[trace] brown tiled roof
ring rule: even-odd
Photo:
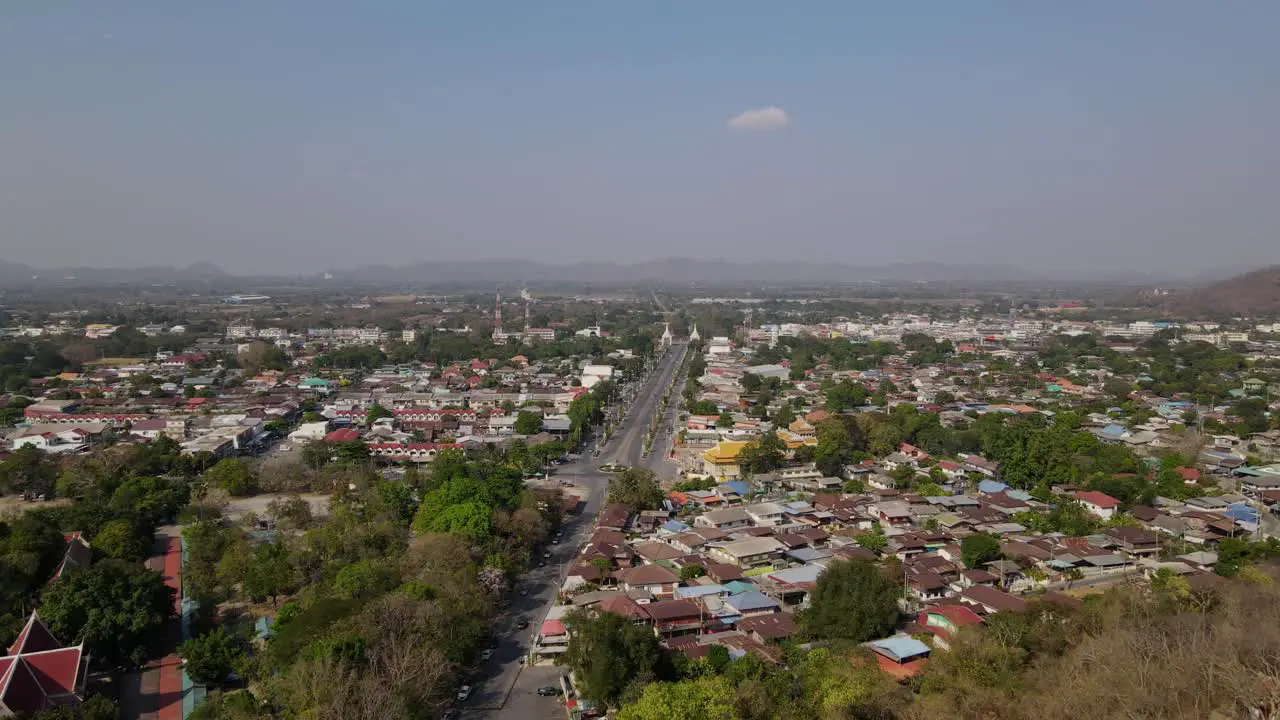
[[[685,618],[699,617],[703,614],[700,606],[691,600],[683,599],[676,599],[650,603],[643,608],[652,619],[658,622],[662,622]]]
[[[651,564],[618,571],[615,575],[618,579],[630,585],[649,585],[679,583],[679,578],[675,573],[663,566]]]
[[[782,640],[793,636],[799,631],[792,615],[788,613],[780,612],[754,616],[737,622],[736,627],[743,632],[754,633],[767,640]]]
[[[992,608],[996,611],[1006,610],[1019,611],[1026,610],[1026,601],[992,587],[980,586],[966,588],[961,594],[961,598],[969,600]]]

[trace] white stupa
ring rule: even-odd
[[[697,329],[696,322],[692,327],[692,329],[688,339],[692,342],[700,341],[700,336]]]
[[[666,323],[664,327],[664,332],[661,337],[661,345],[665,347],[672,344],[673,337],[668,323]]]

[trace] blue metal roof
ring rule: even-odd
[[[729,482],[721,483],[718,487],[722,489],[731,491],[741,496],[745,496],[750,493],[750,488],[749,484],[743,481],[731,481]]]
[[[688,598],[701,597],[709,595],[728,594],[730,589],[723,585],[697,585],[699,586],[680,587],[676,588],[676,593],[681,599]]]
[[[930,648],[919,640],[908,636],[896,636],[870,642],[869,645],[876,651],[899,662],[904,662],[918,656],[930,654]]]
[[[670,520],[661,526],[662,529],[673,533],[679,533],[690,529],[690,526],[678,520]]]
[[[1008,486],[1002,483],[992,480],[981,480],[978,486],[979,493],[986,494],[993,494],[1001,492],[1008,489]]]
[[[762,593],[757,591],[753,591],[736,595],[727,600],[727,603],[740,612],[745,612],[753,610],[760,610],[774,607],[778,607],[778,603]]]

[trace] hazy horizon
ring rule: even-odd
[[[237,274],[301,274],[349,266],[498,258],[629,263],[675,258],[832,262],[871,266],[908,262],[997,265],[1068,272],[1131,270],[1192,276],[1196,269],[1280,263],[1280,208],[1271,176],[1280,165],[1280,90],[1271,76],[1280,63],[1280,4],[1216,5],[1185,0],[1020,5],[984,2],[912,6],[818,2],[791,7],[755,2],[658,3],[635,6],[579,2],[491,3],[386,1],[371,7],[329,2],[174,4],[151,0],[116,8],[83,0],[0,9],[0,65],[17,71],[0,74],[0,259],[43,267],[129,267],[210,262]]]

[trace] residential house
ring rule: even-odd
[[[722,530],[730,530],[749,526],[753,523],[751,517],[743,508],[727,508],[720,510],[711,511],[694,518],[693,523],[695,527],[704,527]]]
[[[620,570],[614,574],[624,590],[643,590],[656,598],[669,599],[674,597],[676,588],[680,581],[678,576],[671,570],[661,565],[649,564]]]
[[[1072,496],[1090,513],[1104,520],[1109,519],[1117,513],[1120,504],[1119,500],[1099,491],[1076,491]]]
[[[708,544],[708,555],[715,560],[744,568],[764,567],[772,564],[783,556],[787,547],[773,537],[758,537],[741,540]]]

